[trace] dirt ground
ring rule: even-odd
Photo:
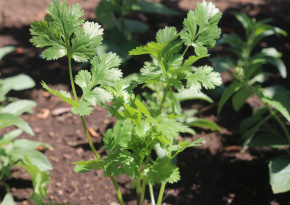
[[[36,87],[21,93],[12,92],[11,95],[36,101],[38,105],[34,110],[34,114],[24,116],[35,132],[35,136],[24,135],[20,137],[46,142],[53,147],[44,153],[51,162],[54,168],[50,173],[51,181],[47,194],[53,203],[65,203],[87,205],[108,205],[118,204],[113,185],[109,179],[104,177],[102,171],[98,171],[82,174],[74,173],[72,162],[92,159],[93,155],[85,138],[79,117],[74,115],[67,111],[67,105],[55,96],[51,95],[42,89],[39,83],[43,80],[54,89],[70,90],[66,58],[48,62],[40,58],[41,50],[33,47],[30,42],[29,26],[32,21],[42,19],[45,14],[45,10],[50,0],[0,0],[0,46],[13,45],[17,47],[17,51],[6,56],[0,63],[1,78],[24,73],[32,77],[36,82]],[[238,131],[240,123],[244,118],[250,116],[256,101],[253,97],[238,113],[234,112],[230,105],[226,105],[221,115],[217,116],[217,102],[212,106],[203,103],[202,106],[207,107],[207,111],[200,113],[199,117],[205,117],[213,120],[222,128],[221,132],[211,132],[203,130],[197,130],[199,134],[190,138],[195,139],[205,136],[206,142],[202,147],[188,149],[178,156],[178,160],[182,179],[178,183],[166,186],[164,204],[189,205],[212,205],[227,204],[250,205],[268,205],[290,204],[290,193],[273,195],[269,182],[267,159],[286,153],[280,150],[262,149],[249,149],[244,152],[240,151],[240,136]],[[215,4],[224,14],[220,25],[224,31],[239,30],[239,25],[228,13],[233,9],[242,11],[258,19],[265,18],[273,18],[272,24],[281,28],[290,33],[290,1],[282,0],[215,0]],[[135,13],[131,18],[138,18],[143,17],[150,26],[150,32],[137,36],[143,44],[154,39],[155,33],[159,28],[169,25],[180,27],[188,9],[195,9],[196,0],[164,0],[160,2],[183,13],[177,17]],[[93,138],[94,144],[101,156],[106,154],[103,149],[102,138],[106,129],[110,128],[114,122],[113,118],[107,117],[107,112],[104,108],[96,107],[94,113],[86,119],[88,127],[95,133]],[[12,192],[17,204],[27,205],[33,203],[28,199],[32,186],[28,174],[21,169],[14,169],[13,178],[10,182]],[[273,38],[263,41],[264,45],[276,47],[282,53],[286,67],[290,68],[290,51],[289,37],[283,38]],[[127,204],[135,204],[135,191],[130,189],[130,179],[122,176],[117,179]],[[95,20],[94,11],[98,0],[70,0],[69,3],[78,3],[85,8],[85,19]],[[142,67],[142,59],[136,58],[127,64],[127,72],[131,72],[130,68],[136,71]],[[271,82],[281,83],[290,89],[290,82],[281,78],[277,75]],[[75,74],[80,68],[78,64],[73,65]],[[4,196],[3,190],[0,189],[0,199]],[[200,102],[189,106],[201,106]]]

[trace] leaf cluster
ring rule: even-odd
[[[31,140],[23,139],[14,139],[17,137],[24,131],[29,134],[34,135],[33,131],[27,122],[19,117],[24,113],[32,113],[31,108],[37,105],[35,102],[30,100],[24,100],[10,101],[6,94],[11,90],[23,90],[34,86],[34,81],[29,77],[25,75],[19,75],[2,80],[0,87],[0,92],[3,95],[0,101],[0,130],[6,127],[15,126],[18,128],[3,135],[0,139],[0,178],[1,184],[6,184],[5,181],[12,178],[12,168],[16,166],[22,166],[30,174],[33,184],[33,191],[30,197],[35,204],[41,204],[43,200],[47,198],[47,186],[50,180],[50,177],[48,171],[52,169],[52,166],[46,157],[40,152],[35,149],[41,146],[45,149],[50,147],[48,144]],[[14,200],[8,188],[6,194],[2,202],[4,204],[13,204]]]

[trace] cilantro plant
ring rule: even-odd
[[[128,51],[134,48],[139,44],[137,40],[133,38],[133,34],[146,32],[148,30],[149,26],[145,23],[141,21],[129,19],[128,17],[132,12],[137,11],[148,13],[154,13],[168,15],[178,15],[178,12],[163,5],[159,3],[142,0],[101,0],[98,4],[95,12],[97,20],[101,22],[107,29],[104,35],[104,39],[103,44],[99,46],[98,51],[98,55],[100,55],[110,51],[117,53],[119,55],[123,62],[129,59]]]
[[[221,17],[219,10],[211,3],[204,2],[198,3],[195,11],[190,11],[183,24],[184,28],[180,32],[174,27],[166,27],[158,31],[155,41],[130,51],[130,55],[138,55],[149,54],[152,58],[152,63],[146,62],[138,78],[122,78],[122,73],[118,68],[122,60],[115,54],[111,52],[94,57],[97,47],[101,42],[103,30],[97,23],[86,22],[81,18],[83,12],[78,4],[69,7],[65,1],[53,1],[47,10],[48,14],[43,21],[35,21],[31,26],[32,42],[36,47],[44,48],[43,57],[48,60],[56,59],[68,55],[68,65],[73,97],[67,92],[53,90],[42,81],[43,87],[53,94],[58,96],[67,103],[72,106],[71,111],[80,116],[84,131],[96,159],[74,162],[76,165],[74,171],[82,173],[97,169],[104,169],[104,175],[112,179],[120,204],[125,204],[115,177],[124,174],[132,178],[135,185],[137,196],[137,204],[143,204],[146,188],[148,184],[152,203],[155,204],[154,185],[161,184],[157,204],[161,204],[166,184],[177,182],[180,178],[178,167],[170,162],[186,148],[200,145],[204,138],[192,142],[185,142],[176,140],[180,133],[193,132],[187,125],[180,122],[174,95],[185,90],[187,92],[191,91],[193,95],[200,92],[202,88],[211,89],[221,84],[220,75],[209,66],[193,67],[193,63],[202,58],[208,56],[208,48],[212,48],[220,35],[220,30],[217,25]],[[95,105],[105,106],[112,115],[116,117],[117,121],[114,127],[106,132],[103,140],[108,156],[101,157],[95,149],[87,128],[84,117],[92,112]],[[151,106],[144,101],[141,96],[134,94],[133,89],[139,84],[147,86],[155,82],[164,95],[157,106]],[[73,79],[71,64],[72,59],[78,62],[90,61],[91,67],[90,71],[82,69]],[[76,83],[82,90],[82,95],[78,97],[75,88]],[[169,112],[164,103],[169,98]],[[184,57],[192,49],[195,54]]]
[[[33,187],[33,191],[30,196],[30,199],[36,204],[42,204],[43,200],[47,198],[47,187],[50,181],[49,171],[53,168],[50,163],[44,155],[35,149],[41,146],[46,149],[50,147],[48,144],[31,140],[23,139],[14,139],[21,135],[23,131],[31,135],[34,135],[33,131],[27,122],[25,122],[22,118],[18,117],[24,113],[31,113],[31,108],[37,105],[35,102],[30,100],[20,100],[7,97],[9,91],[14,90],[18,91],[30,88],[35,85],[34,81],[29,77],[23,74],[1,80],[0,81],[0,131],[7,127],[15,126],[18,128],[6,133],[0,137],[0,187],[6,187],[6,193],[1,204],[14,205],[14,200],[10,190],[8,180],[12,178],[12,169],[17,166],[21,166],[28,172],[31,177]]]
[[[244,148],[248,146],[253,147],[270,147],[275,148],[280,147],[284,148],[290,154],[289,148],[290,142],[290,134],[285,122],[290,121],[290,109],[289,104],[290,100],[289,93],[286,89],[280,86],[276,85],[268,87],[262,87],[266,77],[272,76],[274,74],[263,72],[263,64],[269,64],[277,68],[282,78],[287,78],[287,70],[281,58],[281,54],[274,48],[264,48],[257,52],[255,52],[261,40],[268,36],[277,35],[282,35],[287,36],[286,32],[269,24],[270,20],[268,19],[257,21],[248,17],[244,14],[240,13],[233,13],[238,21],[241,23],[245,31],[245,39],[234,33],[227,35],[220,39],[220,43],[229,44],[229,51],[237,58],[216,58],[211,60],[217,64],[232,75],[233,81],[226,89],[222,95],[218,107],[218,112],[220,113],[225,103],[232,97],[232,105],[237,112],[243,105],[249,96],[255,95],[263,102],[264,106],[259,107],[252,116],[246,119],[241,123],[240,130],[244,143]],[[278,193],[285,192],[290,190],[289,180],[289,176],[285,173],[290,171],[290,156],[280,156],[271,160],[269,164],[270,182],[273,192]]]

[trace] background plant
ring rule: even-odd
[[[268,19],[257,21],[246,16],[245,14],[234,12],[233,14],[242,25],[245,31],[245,37],[244,39],[235,33],[223,36],[218,43],[229,44],[229,51],[233,54],[235,58],[228,57],[222,58],[215,58],[211,60],[223,70],[226,70],[232,75],[233,81],[225,90],[221,97],[218,107],[218,112],[220,113],[225,103],[231,98],[233,107],[237,112],[243,106],[245,102],[251,95],[255,95],[262,101],[264,105],[255,110],[252,116],[246,119],[241,123],[240,130],[244,144],[244,148],[248,146],[255,147],[270,147],[275,148],[282,147],[289,153],[290,138],[289,131],[284,122],[290,121],[289,93],[286,89],[279,85],[275,85],[268,87],[262,87],[265,79],[274,75],[263,70],[263,64],[270,64],[278,69],[281,77],[287,78],[287,70],[281,58],[282,55],[273,47],[257,50],[259,43],[266,37],[274,35],[282,35],[287,36],[286,32],[269,24],[270,20]],[[284,174],[290,170],[290,160],[289,156],[280,156],[269,161],[270,184],[274,193],[279,193],[289,191],[290,187],[287,181],[289,181],[289,175]]]
[[[152,203],[155,204],[153,185],[161,184],[157,204],[161,204],[166,183],[176,183],[180,178],[178,167],[172,164],[171,160],[188,147],[200,145],[203,139],[192,142],[176,141],[180,133],[192,132],[190,128],[177,120],[180,116],[177,112],[174,94],[174,90],[180,92],[185,88],[190,88],[192,92],[200,92],[202,88],[211,89],[221,84],[221,79],[219,74],[213,71],[213,67],[203,66],[196,68],[191,65],[199,59],[208,56],[208,48],[212,48],[220,35],[220,30],[217,25],[221,17],[219,10],[211,3],[204,2],[198,3],[195,11],[190,11],[184,22],[184,28],[179,33],[175,27],[166,27],[158,32],[156,36],[156,42],[151,42],[144,46],[138,47],[130,52],[130,55],[137,55],[150,54],[153,60],[152,64],[147,62],[141,70],[141,76],[136,80],[122,79],[122,72],[117,68],[122,60],[115,54],[111,52],[94,57],[97,48],[102,40],[103,29],[96,23],[86,22],[82,19],[83,11],[77,3],[70,8],[65,1],[53,1],[47,10],[48,14],[43,21],[35,21],[31,26],[32,42],[36,47],[45,48],[42,57],[48,60],[57,59],[66,55],[68,59],[69,74],[74,98],[67,92],[50,89],[43,81],[42,86],[53,94],[58,96],[67,103],[72,106],[71,111],[75,114],[80,115],[81,120],[87,139],[95,157],[93,160],[75,162],[76,166],[74,170],[82,173],[97,169],[104,169],[104,175],[110,178],[114,185],[120,204],[124,204],[121,192],[114,177],[124,174],[133,179],[136,186],[137,204],[143,204],[146,186],[149,186]],[[108,130],[104,137],[105,150],[109,151],[108,155],[102,158],[97,152],[93,144],[85,122],[84,115],[88,115],[92,112],[95,105],[105,106],[113,116],[117,117],[117,122],[113,129]],[[132,93],[137,84],[148,84],[160,82],[159,86],[163,91],[163,96],[159,106],[150,107],[140,96]],[[78,62],[86,62],[90,60],[91,70],[81,70],[73,79],[71,64],[72,59]],[[170,101],[171,112],[163,111],[163,105],[168,97]],[[79,99],[75,89],[75,83],[82,89],[82,94]],[[166,151],[155,157],[155,150],[158,146]],[[185,59],[185,55],[192,46],[195,54]]]
[[[21,135],[23,131],[31,135],[35,135],[29,124],[19,117],[24,113],[32,113],[31,108],[37,105],[35,102],[30,100],[20,100],[15,98],[7,97],[9,91],[14,90],[19,91],[33,87],[34,87],[35,83],[29,76],[21,74],[16,76],[7,78],[0,80],[0,131],[7,127],[15,126],[18,128],[8,132],[1,136],[0,141],[0,186],[6,187],[6,193],[2,202],[2,204],[11,205],[15,203],[7,181],[12,178],[12,169],[17,166],[21,166],[28,172],[31,177],[33,188],[30,198],[35,204],[42,204],[44,199],[47,199],[47,186],[50,181],[49,170],[53,170],[51,164],[43,154],[36,149],[40,146],[45,149],[50,147],[48,144],[26,139],[14,139]],[[7,47],[4,51],[8,51]],[[13,51],[12,47],[9,51]],[[0,49],[0,52],[4,50]]]
[[[97,20],[101,22],[107,29],[104,36],[104,40],[102,44],[98,48],[98,56],[107,52],[114,52],[119,55],[123,62],[129,59],[128,51],[132,50],[134,48],[139,44],[137,40],[133,38],[133,33],[141,33],[145,32],[150,28],[147,24],[141,21],[129,19],[128,17],[132,12],[137,11],[149,13],[153,13],[167,15],[178,15],[178,12],[163,5],[159,3],[142,0],[101,0],[96,8],[95,12]]]

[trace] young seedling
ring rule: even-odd
[[[236,18],[242,25],[245,31],[245,41],[235,33],[227,35],[220,39],[220,43],[228,44],[231,52],[237,57],[237,61],[229,57],[212,59],[212,61],[223,66],[233,77],[233,81],[221,96],[218,108],[218,112],[220,113],[225,103],[232,97],[232,105],[237,112],[243,106],[245,102],[251,95],[255,95],[265,104],[255,111],[252,116],[246,119],[241,123],[240,130],[244,143],[244,148],[248,146],[253,147],[273,147],[271,148],[284,147],[289,154],[290,137],[289,131],[285,124],[285,120],[290,122],[290,109],[289,104],[290,100],[289,93],[285,88],[276,85],[262,88],[262,84],[265,78],[271,76],[271,73],[265,73],[263,70],[263,64],[269,64],[277,68],[282,78],[287,78],[287,70],[281,58],[283,56],[274,48],[264,48],[258,52],[254,52],[261,40],[272,35],[288,35],[285,31],[273,26],[269,24],[269,19],[258,21],[250,18],[244,14],[235,12],[234,14]],[[289,181],[289,175],[283,174],[290,171],[290,157],[281,156],[271,160],[269,164],[270,176],[270,183],[274,193],[280,193],[290,190],[290,185],[285,181]],[[280,128],[284,134],[280,133]],[[280,127],[276,126],[277,122]]]
[[[180,133],[191,132],[190,128],[177,120],[180,116],[176,112],[176,106],[174,94],[175,88],[179,93],[187,86],[193,93],[200,92],[202,88],[211,89],[221,84],[221,79],[219,74],[213,71],[213,67],[205,66],[196,68],[191,65],[201,58],[208,56],[208,48],[212,48],[220,35],[220,30],[217,25],[221,17],[219,10],[211,3],[206,2],[198,3],[195,11],[190,11],[184,22],[184,28],[179,33],[175,27],[166,27],[157,33],[156,42],[151,42],[142,47],[138,47],[130,52],[130,55],[150,54],[153,59],[153,63],[146,63],[141,70],[141,76],[137,79],[122,79],[122,72],[117,68],[122,61],[115,53],[108,53],[98,56],[94,56],[97,47],[101,42],[103,29],[96,23],[85,22],[81,17],[83,12],[78,4],[70,8],[65,1],[53,1],[48,8],[48,14],[43,21],[36,21],[32,24],[31,33],[33,37],[30,41],[38,47],[45,49],[41,56],[48,60],[57,59],[66,55],[68,56],[69,71],[74,98],[68,93],[64,91],[57,91],[50,88],[43,82],[43,87],[52,93],[58,96],[72,107],[72,112],[80,116],[87,139],[96,159],[76,162],[75,171],[82,173],[97,169],[104,169],[104,175],[111,179],[115,187],[120,204],[124,204],[123,198],[117,183],[115,177],[124,174],[133,179],[136,189],[138,205],[144,203],[145,189],[148,184],[152,203],[155,204],[155,199],[153,187],[156,184],[161,184],[157,205],[161,204],[166,184],[177,182],[180,178],[178,167],[170,161],[186,148],[200,145],[204,138],[191,142],[185,142],[176,140]],[[88,115],[92,112],[95,105],[105,106],[117,120],[116,126],[105,133],[104,140],[105,149],[109,154],[101,158],[94,147],[85,122],[84,115]],[[159,101],[158,107],[149,107],[140,96],[133,93],[133,88],[139,84],[148,84],[152,82],[161,83],[160,89],[163,89],[163,98],[169,98],[170,106],[170,113],[163,111],[164,100]],[[87,62],[90,58],[91,71],[81,70],[73,79],[71,64],[72,59],[78,62]],[[79,98],[75,90],[74,83],[82,88],[82,94]],[[185,55],[192,46],[195,54],[185,59]],[[158,154],[158,147],[163,151]],[[157,157],[154,157],[155,150],[157,150]]]

